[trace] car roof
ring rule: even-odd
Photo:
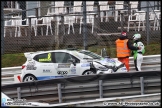
[[[79,53],[78,50],[74,49],[59,49],[57,50],[53,50],[43,51],[29,52],[25,52],[24,54],[26,58],[31,59],[36,55],[41,54],[52,52],[76,52],[77,53],[78,52]],[[81,55],[82,55],[84,54],[79,54]]]
[[[64,49],[60,49],[58,50],[54,50],[42,51],[30,52],[26,52],[24,53],[29,53],[34,55],[46,53],[53,52],[65,52],[74,51],[78,51],[76,50],[72,50]]]

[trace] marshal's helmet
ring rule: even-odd
[[[134,33],[133,38],[135,40],[137,40],[141,38],[141,34],[137,34],[139,33],[135,34]]]
[[[121,35],[123,36],[127,36],[127,33],[126,32],[122,32]]]

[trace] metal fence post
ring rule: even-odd
[[[59,103],[62,103],[62,95],[61,88],[61,84],[60,83],[56,85],[58,85],[58,93]]]
[[[101,21],[100,10],[100,5],[98,3],[97,8],[97,12],[98,18],[99,20],[97,21]]]
[[[4,8],[3,10],[4,6],[3,3],[5,2],[1,1],[1,55],[5,54],[4,53]]]
[[[38,8],[35,8],[35,15],[37,19],[38,17]]]
[[[99,80],[99,92],[100,98],[103,98],[103,91],[102,80]]]
[[[17,98],[20,99],[21,99],[21,88],[19,86],[17,89]]]
[[[124,28],[123,19],[124,21],[124,12],[122,11],[120,11],[121,17],[121,32],[123,32]]]
[[[157,9],[158,11],[161,5],[161,1],[157,1]]]
[[[101,17],[100,16],[100,7],[101,6],[97,5],[97,13],[94,18],[94,36],[97,38],[96,42],[97,46],[100,40],[100,37],[96,34],[99,32],[100,24]]]
[[[148,46],[150,42],[149,29],[150,31],[149,27],[150,23],[149,25],[149,1],[147,1],[147,6],[146,19],[146,32],[147,40],[147,44]]]
[[[145,94],[144,93],[144,78],[142,77],[140,77],[140,81],[141,89],[141,95]]]
[[[32,31],[31,22],[31,18],[29,16],[29,38],[28,36],[29,40],[29,45],[31,45],[31,35]]]
[[[58,49],[59,49],[60,42],[59,44],[60,41],[59,40],[59,26],[57,20],[58,22],[57,17],[60,17],[55,15],[54,18],[55,25],[54,30],[55,28],[54,32],[55,30],[55,48]]]
[[[61,30],[60,28],[61,32],[59,37],[60,39],[59,40],[60,42],[58,43],[63,44],[64,37],[63,36],[65,35],[66,31],[65,30],[64,19],[64,15],[61,15]]]
[[[88,49],[87,46],[87,24],[86,17],[87,19],[86,14],[86,1],[83,1],[83,39],[84,49],[87,50]]]
[[[131,5],[132,4],[128,3],[128,18],[129,16],[131,13]],[[128,20],[129,20],[130,19],[128,19]]]

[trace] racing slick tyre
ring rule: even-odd
[[[37,78],[33,75],[27,75],[23,78],[23,82],[28,82],[37,80]]]
[[[87,70],[83,72],[82,75],[90,75],[95,74],[95,71],[91,70]]]

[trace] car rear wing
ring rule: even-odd
[[[35,52],[28,52],[24,53],[24,54],[27,59],[27,60],[31,60],[32,58],[32,54],[41,52],[45,52],[43,51],[39,51]]]
[[[27,60],[31,60],[32,58],[32,54],[35,52],[28,52],[24,53],[24,54],[27,59]]]

